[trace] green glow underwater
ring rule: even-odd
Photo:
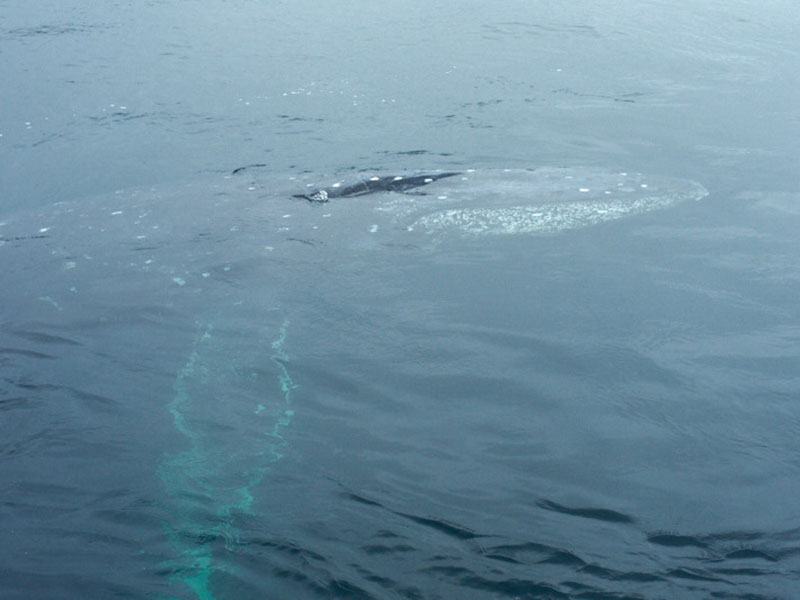
[[[165,456],[157,472],[172,503],[167,531],[175,556],[161,566],[171,580],[183,583],[197,600],[216,600],[212,579],[216,575],[232,572],[234,568],[225,562],[225,554],[234,552],[239,542],[234,522],[236,514],[251,513],[254,489],[263,479],[271,467],[285,455],[287,446],[284,430],[290,426],[293,417],[292,392],[296,387],[287,369],[288,356],[284,348],[289,322],[284,320],[276,337],[265,350],[276,371],[281,402],[271,410],[266,407],[267,403],[255,402],[244,408],[258,428],[256,437],[263,445],[248,453],[235,453],[215,442],[221,431],[214,422],[215,411],[233,410],[229,403],[237,397],[232,384],[243,381],[260,393],[268,394],[266,385],[258,380],[264,375],[243,371],[224,344],[216,343],[213,324],[198,324],[192,351],[175,378],[173,398],[167,407],[172,416],[175,429],[189,443],[186,450]],[[229,427],[221,430],[229,446],[239,433]],[[203,419],[200,403],[211,406],[210,414]]]

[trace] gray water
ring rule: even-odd
[[[421,3],[201,2],[0,2],[0,598],[796,598],[800,592],[800,240],[800,67],[800,14],[792,2]],[[582,186],[636,172],[666,195],[700,184],[709,195],[613,219],[580,217],[579,226],[494,236],[420,227],[397,207],[426,205],[434,195],[382,193],[315,205],[291,196],[338,180],[437,170],[489,169],[491,186],[446,200],[488,207],[524,169],[561,169]],[[537,212],[560,190],[540,181],[520,191]]]

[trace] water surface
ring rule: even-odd
[[[523,2],[374,5],[362,2],[327,8],[308,2],[117,2],[95,7],[66,2],[0,0],[0,75],[5,91],[0,127],[0,584],[2,598],[794,598],[798,589],[800,325],[800,215],[797,11],[787,2],[573,3],[567,6]],[[415,170],[530,169],[543,168],[697,181],[711,193],[704,198],[567,230],[488,236],[424,230],[375,210],[386,197],[341,198],[319,206],[291,197],[306,185]]]

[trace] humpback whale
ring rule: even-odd
[[[295,178],[306,188],[290,195],[314,204],[326,203],[333,199],[350,198],[354,200],[326,215],[328,228],[340,217],[339,228],[356,229],[365,227],[374,232],[396,230],[424,232],[436,240],[456,236],[552,233],[589,226],[667,207],[680,202],[704,197],[708,192],[696,182],[626,171],[609,171],[593,168],[540,167],[532,169],[468,169],[448,171],[416,171],[387,174],[359,173],[326,182],[315,181],[309,176]],[[358,205],[360,197],[369,195],[369,201]],[[324,226],[315,220],[314,231]]]

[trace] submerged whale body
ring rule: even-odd
[[[77,273],[82,265],[118,265],[150,272],[160,270],[178,281],[186,281],[191,264],[198,268],[215,257],[220,261],[251,260],[255,256],[285,256],[286,260],[297,259],[296,241],[305,241],[310,248],[324,245],[343,256],[349,250],[360,252],[372,242],[387,249],[408,243],[442,242],[479,236],[549,234],[587,227],[705,198],[708,190],[694,181],[629,172],[579,167],[544,167],[533,169],[466,169],[459,171],[418,171],[387,174],[361,173],[325,180],[311,174],[266,174],[243,168],[225,177],[166,186],[131,189],[77,201],[60,202],[25,213],[0,217],[0,271],[13,272],[25,265],[39,273],[43,264],[62,259],[58,278]],[[292,195],[308,202],[291,202]],[[346,202],[327,202],[347,198]]]
[[[333,198],[359,196],[381,192],[403,192],[424,186],[439,180],[461,174],[460,172],[438,172],[404,176],[400,175],[374,176],[343,187],[339,184],[334,184],[329,187],[316,190],[307,194],[296,194],[292,197],[304,199],[313,202],[319,202],[323,203]]]
[[[549,233],[580,228],[668,207],[684,201],[701,199],[708,193],[702,185],[691,181],[624,171],[610,171],[593,168],[542,167],[534,169],[466,169],[462,171],[435,171],[400,173],[389,175],[363,175],[355,181],[351,178],[322,183],[303,179],[308,192],[292,195],[313,203],[325,203],[334,198],[353,198],[354,208],[347,213],[349,219],[366,219],[372,214],[376,224],[382,224],[409,231],[421,231],[438,238],[454,234],[469,235],[491,235]],[[358,206],[358,197],[368,195],[370,201]]]
[[[54,297],[55,289],[81,289],[75,282],[85,276],[83,287],[97,288],[104,279],[90,274],[130,271],[139,273],[155,295],[165,279],[186,288],[205,288],[213,279],[230,280],[234,263],[269,271],[264,277],[273,281],[293,271],[272,266],[305,261],[329,264],[332,255],[349,265],[367,249],[390,252],[412,247],[421,249],[420,260],[429,249],[455,243],[481,243],[478,238],[512,235],[550,235],[611,222],[705,197],[709,193],[701,184],[689,180],[583,167],[563,168],[546,167],[534,169],[470,169],[378,174],[350,174],[326,180],[312,174],[272,174],[242,170],[224,177],[165,186],[130,189],[83,200],[60,202],[22,214],[0,216],[0,289],[19,287],[20,277],[31,284],[34,297]]]

